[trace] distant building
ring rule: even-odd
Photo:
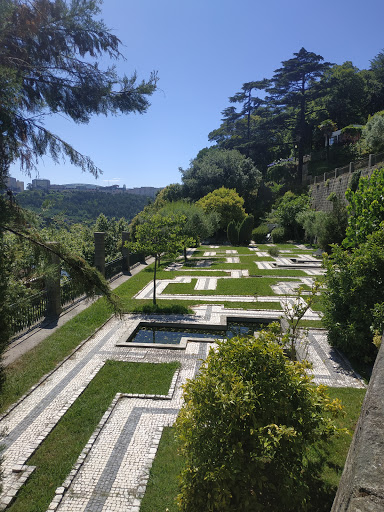
[[[32,190],[72,191],[97,192],[116,194],[126,193],[144,196],[154,199],[161,188],[151,187],[144,187],[128,188],[124,184],[121,188],[117,183],[109,186],[102,186],[94,184],[74,183],[60,185],[56,184],[50,184],[50,180],[44,179],[36,179],[32,180]],[[15,188],[16,186],[16,181],[13,177],[14,183]],[[24,190],[24,183],[21,189]]]
[[[46,179],[33,179],[32,182],[32,189],[35,190],[44,190],[48,191],[50,188],[50,180]]]
[[[23,192],[24,190],[24,182],[22,181],[16,180],[16,178],[10,177],[9,176],[6,182],[6,187],[9,191],[10,190],[15,193]]]
[[[155,198],[157,193],[163,188],[147,187],[140,187],[138,188],[134,188],[126,189],[127,193],[139,195],[143,195],[147,197]]]
[[[15,190],[17,186],[17,182],[16,178],[10,177],[8,177],[7,182],[7,188],[11,190]]]

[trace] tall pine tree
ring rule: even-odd
[[[328,62],[323,62],[323,57],[314,53],[301,48],[298,53],[294,53],[294,57],[286,61],[282,61],[282,67],[275,70],[275,74],[270,81],[270,85],[267,90],[269,94],[269,101],[273,103],[276,109],[282,113],[291,123],[291,130],[293,141],[297,143],[298,151],[298,180],[301,181],[302,177],[303,160],[308,134],[308,127],[307,123],[308,111],[308,104],[318,93],[316,85],[323,75],[326,70],[332,65]]]

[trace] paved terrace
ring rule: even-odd
[[[101,368],[107,360],[156,363],[179,361],[181,366],[174,376],[167,396],[151,395],[117,395],[87,444],[70,474],[58,489],[49,509],[70,512],[110,512],[115,511],[138,512],[148,479],[152,462],[155,456],[163,428],[173,424],[182,404],[181,387],[186,380],[196,375],[210,348],[214,346],[214,340],[187,341],[182,349],[135,346],[125,341],[141,321],[189,323],[200,327],[214,324],[225,325],[229,317],[262,318],[278,318],[282,311],[228,309],[216,304],[202,304],[194,307],[196,315],[170,316],[165,317],[137,315],[126,315],[122,318],[113,318],[82,344],[52,372],[46,376],[0,419],[0,428],[7,433],[4,439],[4,469],[3,492],[0,503],[3,509],[10,503],[34,468],[28,465],[29,458]],[[312,372],[315,382],[338,387],[365,387],[346,360],[328,345],[325,330],[311,330],[309,334],[309,345],[300,353],[314,363]],[[199,286],[213,286],[214,282],[201,275]],[[149,290],[147,286],[141,293],[147,294]],[[279,300],[294,300],[288,296]],[[310,311],[309,318],[318,314]],[[244,298],[236,296],[236,302]],[[234,299],[225,296],[226,301]],[[276,296],[267,299],[276,300]]]

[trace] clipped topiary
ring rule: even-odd
[[[240,224],[238,232],[238,240],[240,245],[247,245],[250,243],[252,236],[252,231],[254,223],[254,219],[253,215],[248,215]]]
[[[261,225],[252,230],[252,238],[255,243],[265,243],[267,240],[267,234],[268,236],[270,230],[269,229],[268,225],[264,224],[261,224]]]
[[[237,245],[239,242],[239,232],[238,225],[235,221],[231,221],[228,225],[227,230],[227,237],[229,242],[233,245]]]

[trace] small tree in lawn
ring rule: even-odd
[[[157,268],[160,263],[160,258],[161,254],[165,254],[174,258],[182,248],[184,241],[184,237],[182,233],[182,225],[185,221],[185,216],[164,216],[158,213],[149,216],[140,224],[136,227],[135,236],[136,241],[129,244],[131,252],[141,252],[145,254],[154,255],[155,259],[153,286],[153,304],[156,305],[156,276]]]
[[[319,293],[321,286],[321,282],[315,279],[309,292],[305,296],[303,286],[299,286],[291,301],[287,295],[282,303],[284,313],[284,317],[288,324],[289,329],[282,339],[282,344],[289,349],[290,357],[294,360],[296,357],[296,350],[300,342],[307,343],[307,331],[300,330],[299,325],[305,314],[310,309]]]

